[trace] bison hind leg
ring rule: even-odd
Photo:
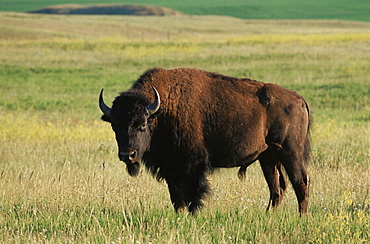
[[[288,159],[288,156],[283,163],[294,189],[298,202],[298,206],[300,214],[308,214],[309,189],[310,184],[309,179],[306,170],[301,160],[295,159]]]
[[[289,177],[291,183],[292,183],[298,202],[298,206],[300,214],[307,214],[308,210],[309,192],[309,188],[310,184],[309,179],[304,163],[304,156],[301,150],[297,149],[298,148],[292,146],[292,143],[287,140],[283,145],[282,149],[277,151],[276,154],[279,160],[284,167],[286,172]],[[292,148],[296,148],[294,152]]]
[[[287,186],[286,185],[286,181],[283,173],[281,164],[273,155],[269,149],[260,155],[259,160],[267,183],[270,191],[270,198],[269,203],[267,209],[268,211],[271,207],[275,211],[280,204],[285,194]]]

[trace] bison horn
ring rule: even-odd
[[[111,108],[110,108],[104,103],[103,96],[103,90],[105,89],[101,89],[100,95],[99,98],[99,106],[101,110],[104,114],[106,116],[110,117]]]
[[[152,86],[153,90],[155,94],[155,101],[150,105],[145,108],[149,111],[150,115],[151,115],[157,112],[160,106],[160,97],[158,92],[154,86]]]

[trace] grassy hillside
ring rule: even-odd
[[[203,1],[191,0],[186,1],[166,0],[155,1],[141,0],[132,1],[126,0],[110,0],[109,3],[132,4],[146,4],[171,8],[178,11],[192,15],[225,15],[248,19],[334,19],[349,20],[370,21],[369,13],[370,9],[370,3],[366,0],[333,0],[325,1],[315,0],[309,1],[299,0],[295,1],[289,0],[284,0],[280,1],[272,0],[261,1],[257,0],[235,0],[231,1],[215,0],[207,0]],[[50,5],[64,4],[68,3],[89,4],[101,4],[101,1],[93,0],[68,0],[64,1],[32,0],[2,0],[0,4],[0,11],[12,11],[23,12],[43,8]]]
[[[153,15],[164,16],[168,15],[173,16],[178,16],[183,14],[168,8],[156,6],[142,5],[133,5],[111,4],[83,5],[75,4],[63,4],[61,5],[55,5],[40,9],[29,11],[27,13],[52,14],[63,14],[86,15],[130,15],[149,16]]]
[[[308,21],[270,20],[248,20],[216,16],[149,17],[115,16],[73,16],[39,15],[2,12],[0,19],[0,243],[245,243],[368,243],[370,239],[370,180],[369,176],[370,98],[370,22],[312,20]],[[102,122],[97,100],[100,89],[105,87],[105,98],[108,105],[118,93],[127,89],[138,76],[153,65],[166,68],[192,67],[279,84],[302,94],[310,104],[315,120],[313,135],[313,159],[309,167],[311,185],[310,214],[302,218],[298,214],[295,196],[290,185],[281,207],[274,213],[264,213],[268,203],[268,189],[258,162],[248,168],[246,181],[240,182],[237,177],[237,169],[220,170],[210,177],[213,194],[207,199],[205,209],[196,216],[173,213],[166,184],[157,182],[143,170],[136,179],[129,177],[123,164],[118,161],[116,143],[109,124]]]

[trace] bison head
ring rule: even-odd
[[[140,164],[139,164],[145,152],[149,151],[154,124],[153,120],[159,112],[160,102],[160,97],[158,91],[152,86],[155,95],[155,99],[153,103],[149,105],[149,100],[142,93],[136,92],[127,92],[123,93],[115,99],[111,108],[106,105],[103,99],[103,89],[101,90],[99,98],[99,107],[103,113],[102,120],[106,121],[111,123],[112,128],[115,133],[118,146],[118,156],[120,160],[126,163],[128,172],[132,176],[136,176],[139,172]]]

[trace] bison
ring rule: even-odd
[[[270,199],[267,209],[276,209],[282,200],[287,186],[282,167],[283,166],[293,186],[297,198],[300,215],[308,212],[309,188],[309,179],[305,166],[310,157],[310,124],[311,118],[308,105],[301,95],[274,84],[260,82],[246,78],[236,78],[196,69],[182,68],[168,70],[160,68],[154,68],[147,71],[134,83],[130,89],[116,97],[111,108],[104,103],[102,88],[99,98],[99,106],[103,113],[102,120],[109,122],[115,134],[118,145],[118,158],[126,164],[129,175],[137,177],[141,162],[159,180],[165,180],[168,186],[171,201],[176,212],[185,208],[192,214],[203,206],[203,200],[209,192],[209,184],[206,177],[215,169],[220,168],[240,167],[238,176],[243,179],[247,167],[258,159],[270,191]]]

